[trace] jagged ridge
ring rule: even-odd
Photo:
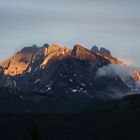
[[[107,56],[102,53],[97,52],[92,49],[91,48],[92,52],[78,44],[74,46],[74,47],[72,50],[68,48],[63,48],[57,44],[49,45],[46,44],[41,47],[36,47],[38,46],[34,45],[30,47],[26,47],[17,53],[12,57],[1,63],[0,62],[1,70],[3,67],[4,74],[7,75],[14,76],[19,74],[23,74],[25,72],[30,72],[34,69],[30,66],[34,63],[40,58],[42,58],[38,64],[40,68],[44,68],[48,63],[53,61],[57,59],[62,59],[66,57],[75,57],[79,59],[87,60],[93,63],[94,63],[98,61],[105,61],[109,63],[120,64],[125,64],[116,58],[112,57],[111,55]]]

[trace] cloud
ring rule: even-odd
[[[121,78],[121,79],[124,83],[127,86],[132,90],[129,92],[124,92],[126,93],[119,91],[120,90],[110,88],[111,93],[108,93],[107,96],[115,99],[122,98],[129,95],[139,94],[140,88],[140,82],[138,81],[134,81],[131,76],[133,75],[131,74],[135,72],[133,71],[139,71],[140,69],[139,67],[131,66],[123,67],[119,65],[114,64],[111,64],[104,66],[98,69],[96,73],[96,78],[98,78],[106,76],[109,77],[107,76],[113,77],[115,78],[116,76],[120,78]]]
[[[96,72],[97,77],[110,76],[119,76],[121,78],[128,76],[132,76],[131,75],[135,70],[139,70],[139,68],[138,67],[130,66],[123,66],[115,64],[110,64],[105,66],[104,66],[98,69],[97,74]]]
[[[135,91],[135,92],[140,91],[140,82],[138,81],[136,81],[134,80],[132,75],[135,73],[133,72],[140,71],[140,68],[138,67],[136,67],[132,65],[127,66],[123,66],[115,64],[110,64],[105,66],[104,66],[98,69],[96,75],[97,79],[98,78],[106,76],[114,77],[118,76],[128,87]]]

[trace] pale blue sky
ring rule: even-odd
[[[0,61],[10,56],[21,48],[25,46],[29,46],[33,44],[42,45],[45,43],[58,43],[72,48],[74,44],[79,43],[88,48],[90,48],[95,44],[100,47],[105,47],[111,50],[114,55],[118,57],[132,60],[136,64],[140,66],[140,59],[139,55],[140,49],[140,0],[0,0]]]

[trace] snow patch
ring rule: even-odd
[[[22,95],[19,96],[21,100],[23,97]]]
[[[14,79],[13,82],[16,89],[17,85]]]
[[[51,90],[51,89],[50,85],[46,85],[45,87],[47,87],[45,89],[41,89],[40,92],[43,93],[44,93]]]
[[[35,73],[38,69],[38,66],[34,71]]]
[[[80,84],[85,87],[86,85],[83,83]]]
[[[72,92],[77,92],[77,89],[72,89]]]
[[[34,83],[36,84],[37,83],[41,81],[41,79],[37,79]]]
[[[70,88],[70,90],[74,93],[78,91],[79,90]]]
[[[73,81],[70,77],[69,81],[70,79],[70,82],[74,82]]]

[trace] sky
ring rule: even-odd
[[[89,49],[94,45],[101,47],[105,47],[111,51],[113,55],[124,60],[130,64],[134,64],[140,66],[140,59],[139,55],[140,49],[140,0],[0,0],[0,61],[4,60],[12,55],[17,51],[26,46],[30,46],[34,44],[41,46],[46,43],[52,44],[57,43],[72,48],[74,44],[79,43],[85,47]]]

